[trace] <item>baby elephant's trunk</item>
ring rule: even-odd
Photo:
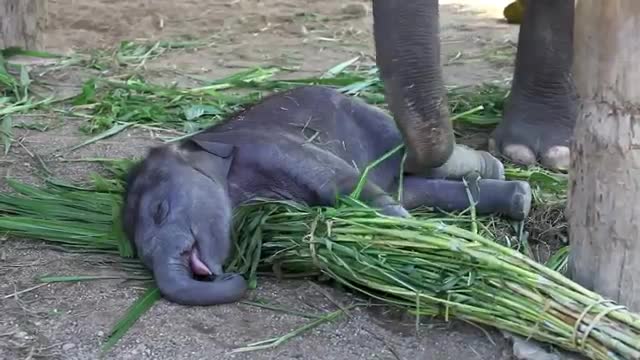
[[[174,254],[172,248],[159,250],[156,254],[153,263],[153,272],[155,281],[163,297],[170,301],[184,305],[198,305],[202,306],[236,302],[243,297],[247,289],[246,281],[241,275],[229,273],[218,276],[212,281],[199,281],[193,278],[189,263],[188,255],[182,254]],[[169,244],[169,241],[161,243]]]

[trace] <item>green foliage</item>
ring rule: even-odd
[[[154,287],[149,287],[127,310],[125,315],[117,322],[110,332],[102,349],[103,354],[109,351],[126,333],[143,314],[153,306],[153,304],[161,298],[159,290]]]
[[[287,90],[302,85],[322,85],[334,88],[343,93],[361,98],[369,103],[384,107],[384,95],[377,68],[359,65],[356,69],[350,69],[356,63],[355,58],[331,68],[320,77],[285,79],[273,79],[283,70],[275,67],[266,68],[256,67],[220,79],[207,82],[205,86],[190,88],[182,88],[152,84],[136,74],[125,80],[94,78],[86,81],[80,94],[73,99],[74,111],[85,115],[91,120],[83,129],[89,133],[98,135],[77,147],[114,135],[130,126],[144,126],[177,131],[184,134],[196,133],[257,102],[270,93]],[[498,123],[506,92],[504,88],[494,85],[485,85],[472,89],[450,89],[449,100],[453,117],[457,124],[480,127],[493,126]]]
[[[552,205],[566,202],[568,179],[568,175],[563,173],[555,172],[539,167],[530,167],[526,169],[521,167],[505,165],[505,177],[512,180],[521,180],[528,181],[532,187],[535,205]]]
[[[3,232],[18,237],[24,237],[55,242],[70,249],[115,254],[125,257],[132,257],[132,252],[129,243],[117,232],[113,229],[114,217],[114,208],[118,207],[121,201],[119,194],[89,190],[83,190],[62,184],[51,184],[46,188],[40,188],[21,183],[8,179],[7,181],[16,194],[0,193],[0,228]]]
[[[3,146],[3,151],[4,155],[8,154],[13,142],[13,136],[12,132],[13,126],[12,115],[20,113],[37,108],[42,105],[50,103],[52,99],[51,98],[35,101],[31,95],[29,89],[32,82],[26,67],[22,65],[18,67],[19,76],[15,76],[10,73],[11,66],[6,60],[6,56],[19,55],[23,55],[47,57],[54,57],[54,55],[42,52],[28,51],[24,51],[18,48],[9,48],[0,51],[0,142]]]

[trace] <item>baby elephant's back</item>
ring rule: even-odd
[[[306,140],[321,148],[330,151],[361,170],[368,165],[402,143],[402,138],[392,118],[381,110],[357,98],[342,94],[335,90],[320,86],[316,87],[307,87],[296,89],[294,98],[300,105],[300,109],[306,109],[310,113],[297,118],[297,125],[304,127],[304,136]],[[385,163],[393,169],[399,162],[401,152]]]
[[[208,130],[211,139],[241,146],[245,144],[265,144],[278,146],[285,152],[305,152],[305,147],[313,146],[332,153],[360,171],[369,164],[402,143],[401,136],[391,117],[380,110],[356,98],[350,97],[330,88],[319,86],[304,86],[271,95],[223,124],[214,127]],[[397,173],[402,153],[398,153],[390,159],[371,175],[383,183],[390,181],[389,176]]]
[[[311,143],[323,149],[328,150],[350,162],[373,161],[402,142],[401,137],[392,118],[378,109],[358,99],[342,94],[336,90],[320,86],[304,86],[270,96],[229,122],[226,129],[244,130],[255,134],[254,140],[262,139],[271,143],[278,142],[278,137],[302,143]]]

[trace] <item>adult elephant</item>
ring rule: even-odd
[[[576,93],[571,73],[573,50],[574,0],[541,0],[527,1],[517,0],[525,8],[520,29],[515,68],[510,96],[506,104],[502,121],[491,136],[490,149],[517,164],[528,165],[539,163],[548,168],[566,170],[570,164],[569,143],[576,119],[577,106]],[[429,169],[451,163],[464,162],[467,153],[454,151],[455,142],[440,63],[439,8],[438,0],[373,0],[374,31],[377,63],[385,88],[387,101],[394,118],[403,135],[407,149],[406,170],[413,173],[422,173]]]

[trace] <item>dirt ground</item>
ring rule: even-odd
[[[194,38],[210,38],[209,47],[172,52],[146,64],[146,73],[160,81],[187,81],[188,76],[216,78],[256,64],[296,67],[300,74],[315,74],[356,55],[373,56],[370,1],[252,0],[154,0],[50,0],[46,43],[49,51],[64,53],[113,46],[123,40]],[[499,333],[460,322],[425,321],[416,334],[415,320],[381,307],[363,308],[352,311],[350,316],[323,325],[272,350],[240,354],[228,354],[229,350],[256,341],[285,334],[309,320],[300,317],[241,304],[206,307],[184,307],[161,301],[138,322],[107,358],[117,359],[292,359],[512,359],[510,345]],[[0,359],[45,358],[96,359],[104,336],[123,312],[141,293],[140,287],[117,280],[48,285],[13,296],[17,292],[37,285],[37,277],[47,274],[74,275],[95,271],[96,260],[90,257],[66,254],[32,241],[8,241],[0,236]],[[442,57],[446,83],[450,85],[477,84],[484,81],[503,81],[510,78],[513,58],[498,55],[517,40],[517,28],[500,21],[502,8],[508,1],[441,0]],[[91,168],[88,164],[63,162],[53,155],[57,149],[81,142],[86,136],[79,132],[77,120],[65,123],[46,132],[16,129],[19,142],[1,162],[0,175],[31,181],[39,162],[34,156],[39,155],[53,173],[60,177],[77,180],[86,177]],[[326,312],[337,310],[335,302],[348,304],[358,300],[341,291],[315,285],[307,281],[280,281],[262,279],[258,288],[248,298],[306,312]],[[70,153],[67,158],[96,157],[121,157],[139,155],[155,141],[149,132],[131,131]],[[47,81],[61,91],[78,91],[78,86],[87,74],[49,73]],[[31,116],[16,120],[26,123],[55,123],[58,119],[45,116]],[[105,273],[118,272],[107,267]]]

